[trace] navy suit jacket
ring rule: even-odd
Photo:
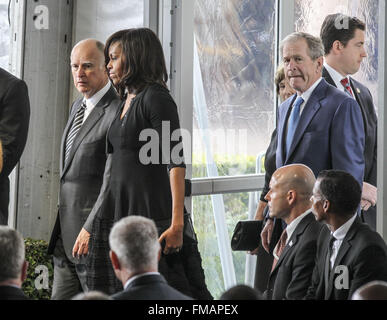
[[[364,171],[364,145],[365,141],[363,120],[361,112],[357,102],[345,93],[330,85],[323,78],[314,90],[306,104],[302,113],[288,154],[286,156],[286,124],[296,95],[294,95],[280,105],[277,125],[278,135],[278,140],[276,156],[276,167],[278,168],[288,164],[301,163],[310,167],[316,176],[323,170],[330,169],[343,170],[353,175],[362,186]]]
[[[165,279],[162,275],[152,274],[142,276],[132,281],[125,290],[115,294],[111,297],[115,300],[193,300],[193,299],[181,293],[175,289],[168,285]]]

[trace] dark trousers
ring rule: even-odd
[[[53,254],[54,270],[54,279],[51,300],[68,300],[72,298],[79,293],[88,291],[86,283],[86,265],[83,263],[76,264],[69,260],[66,255],[64,250],[62,240],[60,236],[56,242],[55,249]]]

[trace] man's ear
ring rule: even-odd
[[[288,201],[289,205],[293,204],[296,200],[297,196],[297,192],[294,190],[289,190],[287,195],[288,197]]]
[[[110,249],[109,255],[113,268],[113,269],[117,270],[121,270],[121,268],[119,260],[115,252],[111,250]]]
[[[328,200],[324,200],[323,203],[323,208],[324,212],[328,212],[330,210],[331,206],[330,201]]]
[[[22,266],[21,275],[21,279],[22,283],[26,280],[27,276],[28,269],[29,263],[26,261],[24,261]]]
[[[331,51],[332,53],[337,55],[337,54],[341,53],[341,51],[344,47],[344,46],[339,40],[335,40],[332,45]]]

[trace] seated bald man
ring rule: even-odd
[[[311,210],[312,203],[311,198],[315,181],[315,176],[310,168],[301,164],[293,164],[277,169],[272,176],[270,182],[270,189],[265,198],[268,202],[270,217],[283,219],[287,225],[280,238],[273,252],[274,259],[272,269],[269,278],[267,288],[264,294],[264,298],[270,300],[287,300],[302,299],[306,293],[311,281],[315,258],[317,239],[323,225],[317,222]]]

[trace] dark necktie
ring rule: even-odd
[[[333,244],[336,239],[333,235],[331,235],[328,246],[327,257],[326,255],[325,274],[325,286],[326,296],[328,291],[329,285],[329,281],[331,269],[331,264],[330,259],[332,255],[333,251]]]
[[[65,151],[65,165],[72,147],[72,145],[77,134],[82,126],[86,107],[86,103],[84,102],[83,102],[77,111],[70,129],[68,135],[67,135]]]
[[[340,81],[343,86],[344,86],[345,90],[345,92],[353,97],[354,97],[353,92],[349,83],[349,81],[347,77],[345,78],[344,78]]]
[[[299,121],[300,115],[300,107],[303,102],[304,102],[303,97],[299,96],[294,103],[292,109],[289,119],[286,140],[286,153],[288,156],[291,144],[293,140],[294,134],[296,130]]]
[[[273,271],[286,245],[287,236],[287,232],[285,228],[283,231],[276,247],[273,254],[274,254],[274,258],[271,271]]]

